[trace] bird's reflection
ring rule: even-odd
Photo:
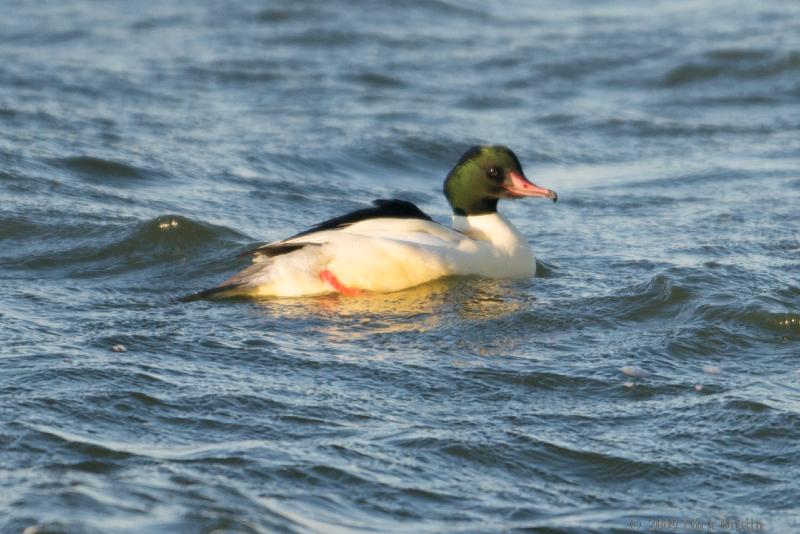
[[[533,297],[524,291],[522,297],[513,281],[491,280],[472,278],[448,278],[433,281],[416,287],[392,293],[365,293],[352,297],[335,294],[309,298],[279,299],[261,299],[256,301],[259,310],[272,318],[309,321],[315,331],[327,335],[331,341],[352,339],[371,335],[413,332],[427,332],[456,321],[479,322],[512,314],[528,304]]]

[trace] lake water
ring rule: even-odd
[[[0,527],[1,533],[554,532],[700,531],[709,521],[718,532],[799,532],[800,525],[800,5],[797,1],[561,2],[418,0],[403,2],[3,1],[0,35]],[[450,219],[441,181],[463,151],[475,143],[507,144],[518,154],[530,179],[559,193],[559,204],[533,200],[501,203],[501,210],[528,237],[539,259],[539,276],[526,281],[444,280],[395,294],[286,300],[177,302],[179,296],[217,284],[248,262],[236,254],[256,243],[281,238],[379,197],[410,199],[440,222]]]

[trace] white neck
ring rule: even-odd
[[[467,216],[453,215],[452,220],[452,225],[454,229],[463,233],[476,240],[489,241],[495,248],[511,252],[521,249],[530,250],[528,242],[506,218],[497,213]]]

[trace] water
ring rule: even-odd
[[[550,532],[701,531],[685,520],[713,521],[717,532],[796,532],[800,523],[800,269],[800,6],[795,2],[424,2],[28,2],[4,0],[0,45],[0,531],[12,533],[225,532]],[[380,197],[410,199],[441,222],[449,217],[440,182],[463,150],[474,143],[506,143],[518,153],[530,178],[559,192],[559,204],[533,200],[501,203],[501,210],[529,237],[540,261],[540,276],[529,281],[443,280],[400,293],[349,298],[178,303],[177,297],[214,285],[247,263],[235,255],[255,243],[277,239]]]

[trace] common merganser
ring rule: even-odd
[[[535,185],[526,178],[516,155],[506,146],[475,146],[466,151],[444,180],[444,193],[453,211],[452,228],[436,223],[411,202],[395,199],[374,201],[373,206],[328,220],[286,239],[261,246],[245,253],[253,256],[252,264],[217,287],[195,294],[195,298],[227,296],[258,296],[293,297],[337,293],[355,296],[362,291],[381,292],[397,291],[450,275],[475,275],[490,278],[524,278],[533,276],[537,270],[534,255],[527,241],[509,221],[497,212],[498,199],[530,197],[544,197],[556,201],[558,197],[554,191]]]

